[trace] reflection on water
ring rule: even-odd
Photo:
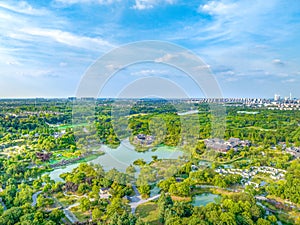
[[[160,159],[176,159],[184,154],[179,148],[164,146],[159,146],[156,151],[139,152],[135,151],[133,146],[129,142],[128,140],[124,140],[121,144],[117,149],[113,149],[107,146],[101,146],[101,150],[106,153],[89,162],[96,164],[99,164],[103,166],[104,170],[108,171],[113,168],[115,168],[121,172],[125,172],[126,168],[136,160],[138,159],[142,159],[148,163],[152,160],[152,156],[156,156]],[[58,176],[63,173],[70,172],[77,167],[79,163],[69,165],[64,168],[60,168],[56,169],[49,174],[51,179],[58,181],[62,181],[62,179]]]
[[[202,193],[204,194],[197,195],[196,194],[193,198],[192,204],[195,206],[204,206],[211,202],[217,202],[215,201],[221,198],[221,196],[215,194],[209,193]]]

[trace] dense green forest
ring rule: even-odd
[[[143,100],[136,102],[115,103],[109,99],[95,101],[94,113],[78,121],[73,109],[73,101],[61,99],[50,100],[40,99],[0,100],[0,224],[48,224],[71,224],[65,213],[69,205],[74,205],[73,212],[80,220],[74,224],[194,224],[277,224],[278,219],[285,224],[299,224],[300,189],[300,174],[299,159],[286,152],[284,148],[300,146],[300,111],[284,111],[252,108],[244,106],[223,105],[226,109],[226,128],[222,139],[227,140],[232,137],[251,141],[251,146],[240,147],[238,151],[231,149],[225,154],[207,149],[203,139],[212,138],[212,120],[213,114],[209,104],[203,103],[188,103],[179,101]],[[137,160],[123,172],[113,169],[105,171],[101,165],[91,165],[86,162],[104,153],[96,151],[102,144],[116,149],[127,138],[137,151],[153,151],[160,146],[171,146],[179,148],[186,154],[185,158],[174,160],[164,160],[153,156],[151,162]],[[244,171],[266,166],[286,171],[283,178],[275,180],[262,172],[253,177],[252,182],[257,183],[264,182],[268,184],[257,188],[245,185],[243,176],[236,174],[219,174],[216,169],[236,168]],[[136,213],[132,213],[130,199],[138,191],[143,199],[148,199],[155,188],[159,188],[161,196],[138,207]],[[210,191],[221,196],[220,200],[201,206],[191,204],[193,197]],[[75,162],[81,163],[70,172],[61,174],[61,181],[53,181],[47,174],[57,168]],[[154,141],[150,146],[141,146],[134,142],[134,137],[140,134],[155,136]],[[109,190],[109,198],[100,198],[101,189]],[[274,200],[257,204],[257,196]],[[83,106],[75,112],[79,114],[86,112]],[[210,163],[208,167],[199,163],[204,161]],[[196,111],[196,113],[186,114],[181,112]],[[119,110],[117,118],[114,110]]]

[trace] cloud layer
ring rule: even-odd
[[[114,0],[55,0],[48,2],[30,0],[26,1],[0,1],[0,64],[1,68],[0,77],[0,97],[37,96],[61,96],[74,95],[81,76],[86,70],[97,58],[116,47],[130,42],[151,39],[174,42],[198,54],[210,67],[219,82],[225,96],[272,96],[275,92],[286,96],[290,91],[300,96],[298,85],[300,69],[299,63],[300,57],[300,20],[299,16],[300,4],[296,1],[287,2],[276,0],[265,1],[255,0],[246,0],[242,1],[230,0],[195,1],[173,0],[132,0],[128,1]],[[153,75],[172,78],[171,70],[152,65],[151,69],[147,67],[128,72],[127,76]],[[171,57],[167,52],[164,57],[156,61],[159,63],[166,61]],[[174,79],[178,79],[182,74],[174,74]],[[111,83],[111,90],[115,89]],[[17,85],[18,88],[9,88]]]

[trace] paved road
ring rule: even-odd
[[[259,202],[257,202],[257,204],[263,207],[266,211],[271,211],[269,212],[283,214],[290,217],[296,218],[296,216],[294,216],[281,210],[273,210],[265,206]],[[267,201],[271,200],[263,196],[255,196],[255,199],[260,201],[264,201],[269,202]],[[299,208],[298,209],[299,211]]]
[[[132,185],[133,191],[134,189],[135,195],[131,197],[130,196],[131,202],[129,204],[131,208],[131,212],[134,213],[135,213],[136,208],[141,204],[143,204],[150,201],[158,199],[160,196],[160,194],[154,196],[147,199],[142,199],[142,198],[136,186],[134,185]]]
[[[80,203],[76,202],[78,203],[75,203],[67,207],[66,209],[68,209],[68,210],[72,208],[80,205]]]
[[[63,208],[63,212],[64,212],[66,218],[72,223],[78,222],[79,221],[75,215],[70,211],[70,208],[77,206],[77,204],[78,204],[80,203],[76,203],[67,207],[67,208],[64,207],[61,202],[57,201],[59,200],[54,197],[53,200],[54,198],[55,202]]]
[[[32,201],[33,201],[31,205],[31,206],[35,207],[33,206],[36,206],[37,202],[37,199],[38,195],[42,193],[42,191],[39,191],[35,193],[32,195]]]
[[[195,185],[195,188],[213,188],[226,190],[234,192],[239,192],[241,191],[237,189],[227,188],[222,188],[217,186],[207,185]]]
[[[134,185],[132,185],[132,187],[134,191],[136,196],[140,196],[140,194],[136,186]]]
[[[68,209],[63,209],[63,211],[68,220],[72,223],[74,223],[78,222],[78,220],[76,216]]]
[[[129,204],[131,208],[131,212],[134,214],[136,210],[136,208],[140,205],[150,201],[158,199],[160,196],[160,194],[156,195],[147,199],[139,199],[139,201],[133,202],[132,202]]]

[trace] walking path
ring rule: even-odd
[[[38,195],[42,193],[42,191],[39,191],[35,193],[32,195],[32,201],[33,201],[31,205],[31,206],[35,207],[33,206],[36,206],[37,202],[37,199]]]
[[[160,196],[160,194],[159,194],[157,195],[156,195],[147,199],[138,199],[140,200],[136,202],[132,202],[129,204],[131,208],[131,212],[134,214],[136,210],[136,208],[140,205],[148,202],[154,200],[158,199]]]
[[[7,208],[3,201],[2,200],[1,196],[0,199],[0,203],[2,206],[4,211],[8,209]]]
[[[131,208],[131,212],[134,214],[136,210],[136,208],[140,205],[150,201],[158,199],[160,196],[160,194],[154,196],[147,199],[142,199],[142,198],[136,186],[134,185],[132,185],[133,191],[134,189],[135,195],[131,197],[130,196],[131,202],[129,204]]]

